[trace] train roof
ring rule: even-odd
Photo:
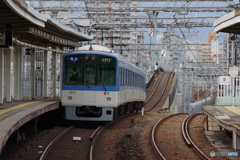
[[[101,51],[106,52],[113,53],[112,49],[108,48],[104,46],[96,45],[92,45],[92,50],[90,50],[90,45],[87,45],[85,46],[80,47],[76,50],[79,51]]]
[[[117,54],[112,51],[113,50],[104,46],[96,45],[92,45],[92,50],[89,50],[90,46],[91,45],[86,45],[86,46],[79,47],[78,49],[72,52],[68,52],[69,54],[74,53],[83,52],[87,53],[85,52],[97,52],[104,55],[111,55],[111,56],[116,58],[122,62],[120,65],[122,67],[126,66],[127,65],[130,70],[134,69],[134,68],[140,71],[142,75],[145,74],[140,68],[125,58],[121,55]]]

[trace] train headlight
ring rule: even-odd
[[[111,97],[107,97],[106,100],[107,101],[111,101]]]
[[[72,96],[68,96],[68,100],[72,100]]]

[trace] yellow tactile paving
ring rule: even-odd
[[[15,106],[15,107],[8,108],[6,109],[0,110],[0,115],[1,115],[10,111],[24,107],[28,105],[40,102],[47,101],[56,100],[60,98],[53,98],[51,99],[46,99],[30,102],[29,102]]]
[[[225,108],[236,114],[240,115],[240,110],[233,106],[225,106]]]
[[[42,114],[43,114],[52,110],[58,109],[59,107],[59,98],[53,98],[51,99],[46,99],[29,102],[18,105],[14,107],[9,108],[2,110],[0,110],[0,115],[10,111],[15,110],[21,108],[23,108],[22,110],[16,112],[11,115],[9,113],[8,117],[7,117],[0,121],[0,155],[2,150],[2,149],[9,138],[13,133],[23,125],[26,123]],[[26,106],[30,105],[33,104],[35,105],[24,108]],[[43,103],[37,103],[39,102],[45,102]]]

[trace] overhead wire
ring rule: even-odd
[[[186,44],[187,44],[187,47],[190,52],[190,54],[191,52],[193,56],[196,60],[198,58],[196,57],[194,53],[193,55],[193,49],[190,48],[188,41],[185,34],[182,29],[182,27],[178,24],[180,23],[177,23],[177,16],[181,10],[181,9],[187,5],[190,5],[191,1],[190,4],[188,0],[187,3],[180,8],[178,12],[176,12],[173,16],[175,20],[176,21],[174,22],[179,25],[179,28],[178,28],[180,31]],[[209,72],[210,74],[210,72],[209,68],[206,68],[202,66],[204,65],[200,62],[199,64],[201,68],[200,73],[202,73],[203,76],[204,74],[203,79],[204,79],[206,84],[208,85],[207,88],[210,88],[211,84],[207,78],[207,75],[205,75],[204,70],[205,69],[207,69]],[[222,69],[222,68],[220,69],[224,72]]]
[[[87,16],[94,21],[99,25],[100,25],[102,24],[98,21],[100,20],[98,20],[89,14],[89,8],[87,3],[89,2],[85,2],[86,12],[87,10]],[[121,43],[120,41],[121,45],[127,45],[125,44],[121,41]],[[113,30],[118,31],[116,28],[112,28]],[[95,24],[91,24],[90,27],[91,27]],[[110,14],[112,14],[111,12]],[[90,0],[88,0],[88,1],[89,1]],[[103,37],[102,36],[102,38],[103,38]],[[113,37],[112,36],[112,38],[113,38]]]

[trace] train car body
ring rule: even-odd
[[[77,51],[70,52],[63,55],[62,75],[61,84],[61,104],[64,108],[64,116],[66,120],[93,121],[111,121],[115,118],[127,112],[132,112],[140,110],[145,99],[146,95],[145,83],[146,83],[144,72],[139,68],[119,55],[111,53],[109,49],[105,47],[93,45],[93,50],[89,51],[89,46],[85,46]]]

